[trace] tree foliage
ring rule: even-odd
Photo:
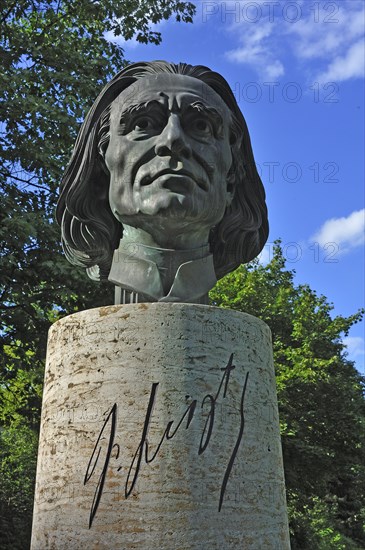
[[[36,464],[38,441],[36,432],[24,424],[20,424],[0,429],[0,534],[1,548],[15,550],[22,550],[28,548],[31,531],[31,511],[33,506],[34,474]]]
[[[192,3],[172,0],[0,0],[0,312],[1,316],[0,339],[1,350],[0,367],[0,548],[28,549],[36,455],[36,435],[38,428],[47,333],[50,324],[62,316],[82,309],[113,303],[112,287],[92,283],[81,270],[72,269],[61,253],[59,229],[54,223],[54,210],[59,182],[70,156],[80,123],[104,84],[125,65],[123,49],[105,38],[106,32],[129,39],[135,37],[138,42],[159,44],[162,36],[150,25],[172,17],[179,21],[191,22],[195,11]]]
[[[37,348],[44,357],[44,340],[40,346],[34,346],[33,338],[45,333],[57,306],[64,313],[76,310],[85,303],[97,305],[100,300],[110,302],[110,293],[104,288],[98,291],[68,265],[60,254],[59,231],[54,222],[54,209],[58,184],[70,155],[80,123],[101,88],[125,63],[122,48],[106,40],[105,33],[110,31],[128,38],[136,35],[138,41],[159,43],[161,35],[150,28],[150,22],[156,23],[175,14],[176,20],[191,21],[195,9],[191,3],[174,0],[77,0],[42,1],[26,0],[0,0],[1,25],[0,32],[1,73],[0,94],[0,165],[1,221],[0,238],[1,298],[2,318],[6,331],[1,335],[4,343],[20,342],[32,350]]]
[[[272,332],[288,503],[293,550],[334,549],[345,550],[365,547],[365,415],[364,380],[351,362],[346,359],[346,351],[341,339],[343,335],[347,335],[352,325],[362,318],[363,310],[348,317],[331,316],[332,307],[324,296],[319,296],[307,285],[294,285],[294,272],[286,269],[280,243],[277,243],[272,261],[266,266],[255,263],[241,267],[221,280],[210,294],[213,304],[252,314],[260,318],[270,326]]]

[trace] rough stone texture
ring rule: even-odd
[[[286,512],[285,493],[270,331],[262,321],[242,313],[201,305],[152,303],[148,304],[112,306],[90,310],[66,317],[50,328],[38,464],[32,550],[65,549],[219,550],[285,550],[290,548]]]

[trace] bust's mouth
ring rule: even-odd
[[[176,170],[170,169],[165,169],[155,173],[156,174],[148,174],[143,177],[140,182],[140,187],[146,186],[152,184],[156,180],[163,177],[164,181],[162,186],[170,189],[170,182],[173,187],[179,186],[177,187],[185,187],[186,190],[191,189],[191,182],[195,183],[199,187],[204,191],[208,191],[208,184],[206,180],[199,177],[188,171],[184,169]]]

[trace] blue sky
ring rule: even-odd
[[[162,33],[163,40],[161,46],[141,45],[135,41],[121,42],[127,59],[133,62],[160,59],[206,65],[222,74],[232,87],[248,125],[256,161],[266,190],[270,224],[270,236],[261,258],[265,262],[271,255],[273,241],[281,237],[288,268],[296,269],[296,282],[308,284],[334,304],[334,314],[350,315],[364,305],[364,235],[365,231],[364,186],[364,0],[310,1],[248,0],[219,2],[196,0],[197,12],[192,25],[167,21],[155,28]],[[356,361],[357,368],[364,374],[364,322],[354,326],[346,340],[350,359]]]

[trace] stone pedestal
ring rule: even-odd
[[[152,303],[104,307],[75,314],[60,320],[50,329],[43,403],[32,542],[32,550],[100,550],[223,550],[285,550],[290,549],[274,373],[269,329],[263,322],[249,315],[208,306],[186,304]]]

